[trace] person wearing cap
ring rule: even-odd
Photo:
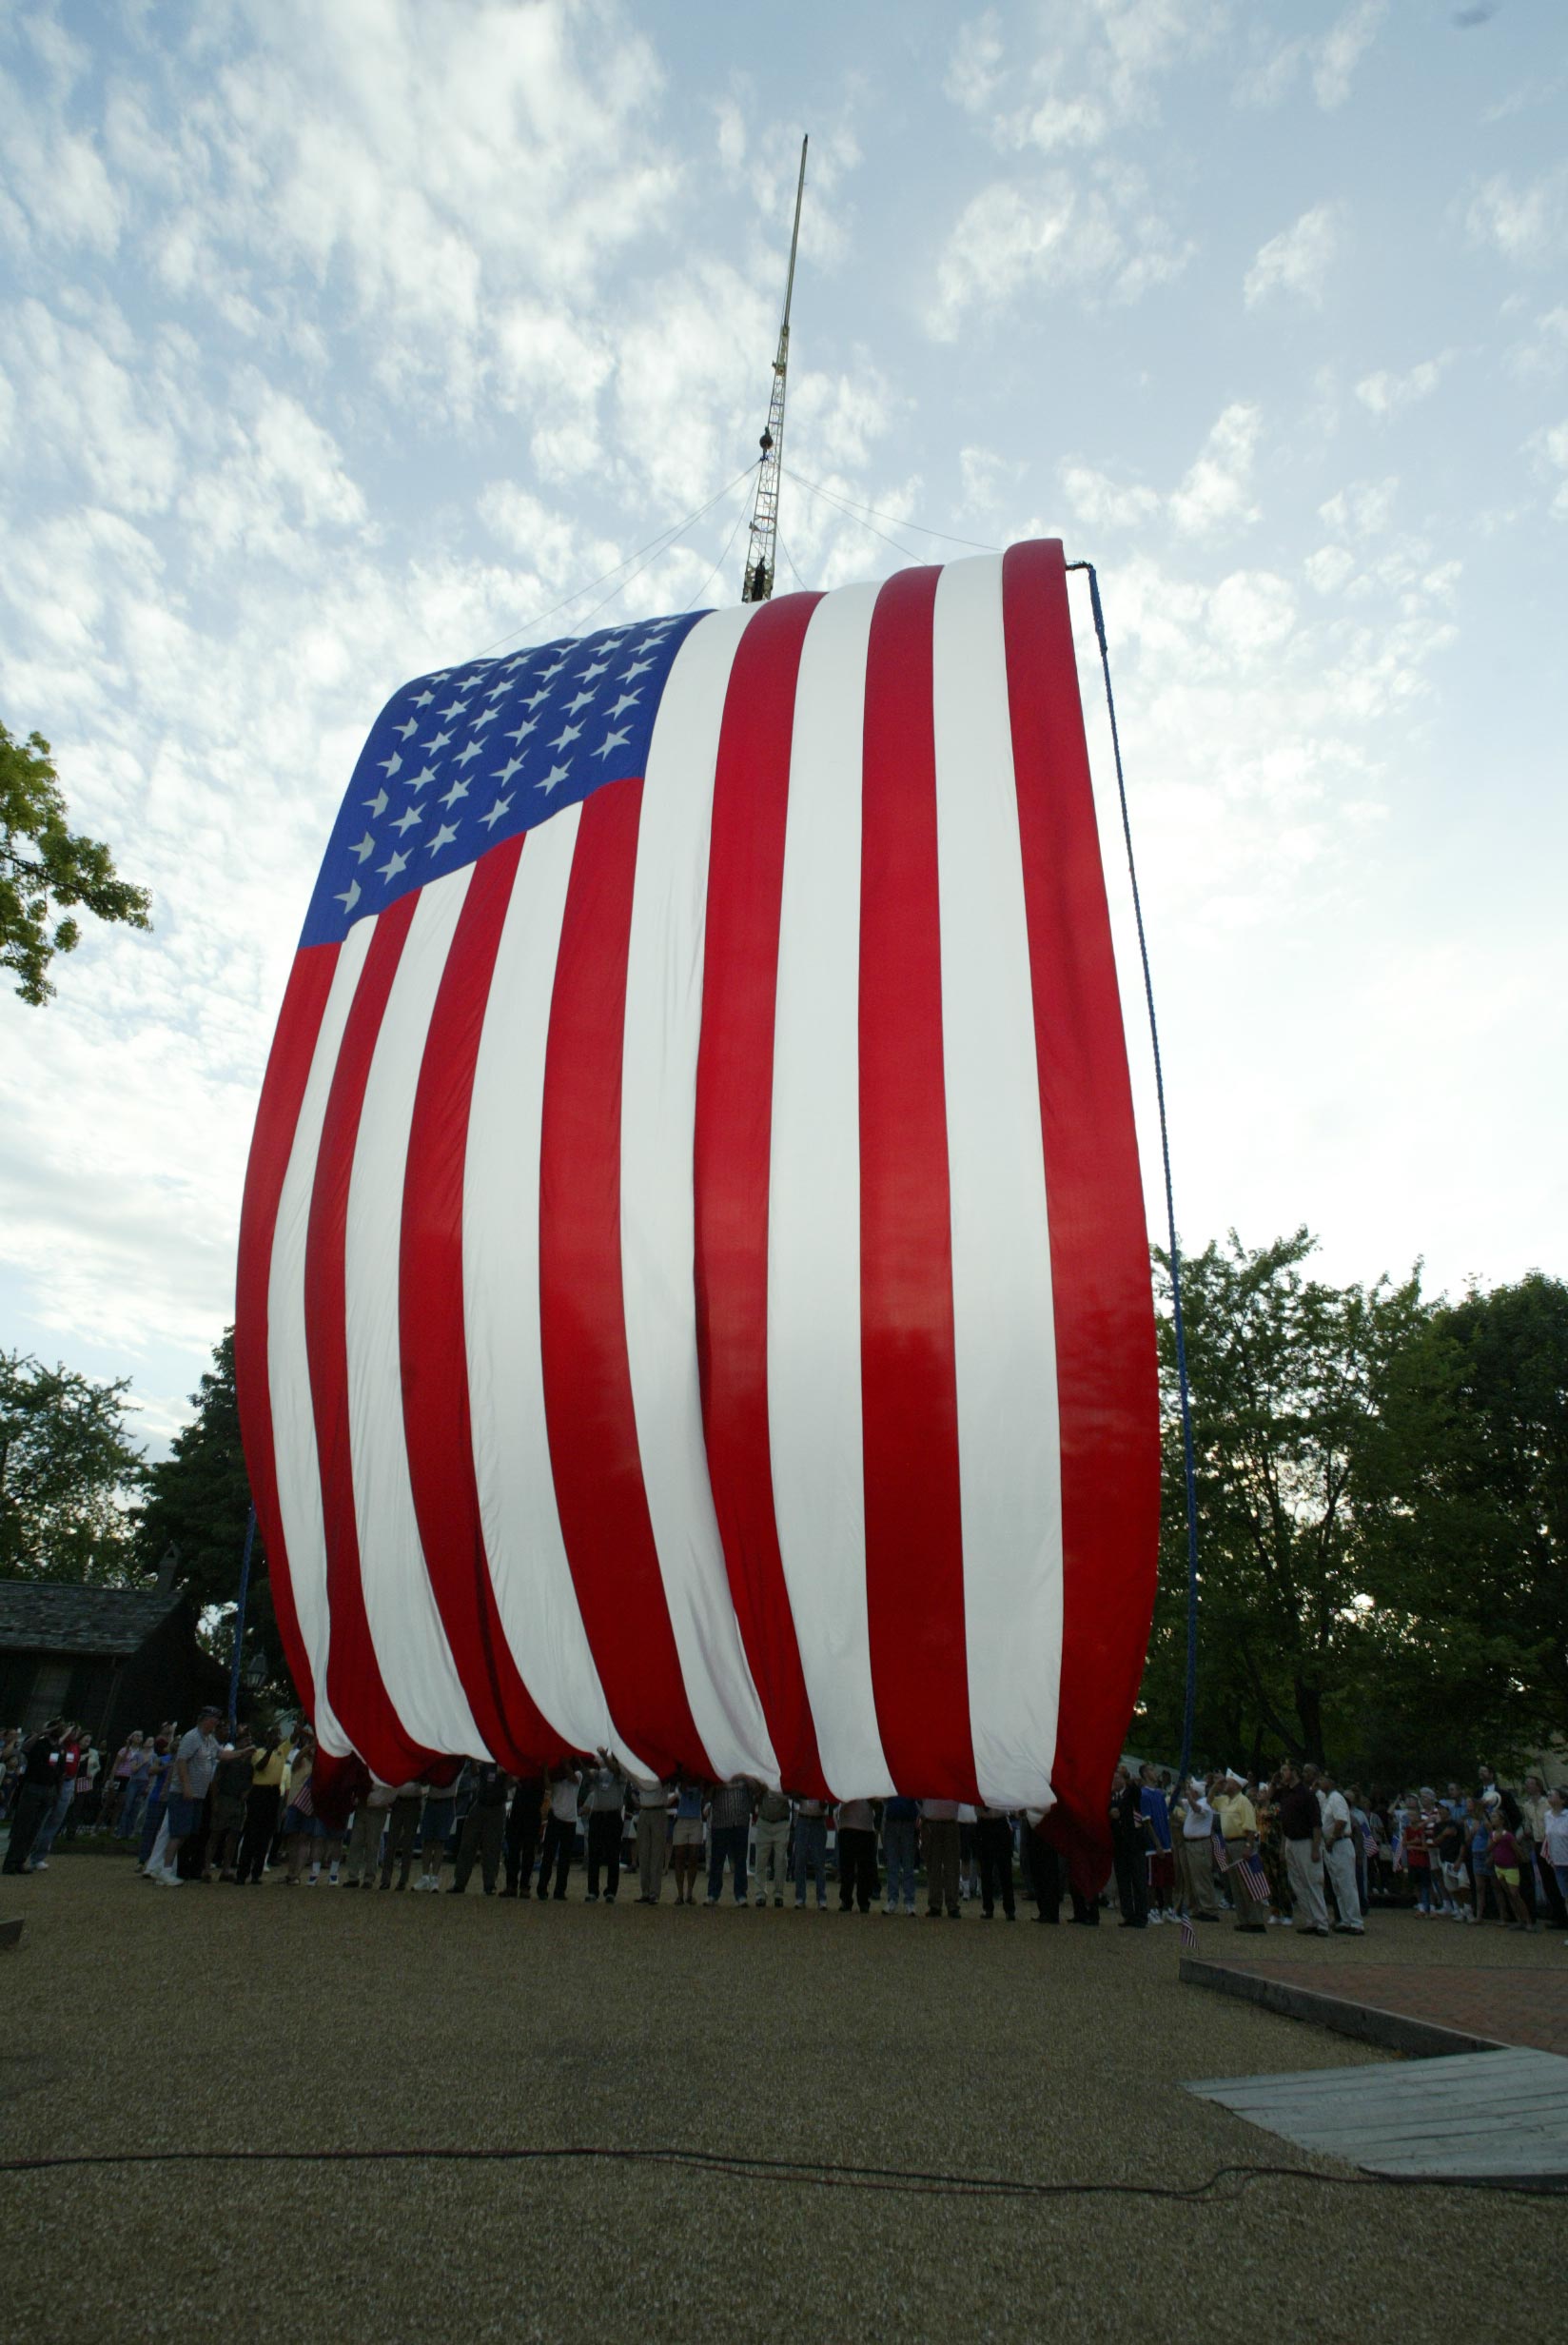
[[[1226,1769],[1218,1778],[1213,1804],[1225,1843],[1226,1868],[1237,1916],[1236,1928],[1248,1933],[1263,1933],[1266,1928],[1267,1906],[1251,1894],[1239,1871],[1241,1858],[1258,1851],[1258,1823],[1255,1807],[1245,1792],[1245,1778],[1234,1769]]]
[[[1217,1922],[1221,1917],[1214,1886],[1212,1839],[1217,1823],[1202,1779],[1194,1777],[1188,1783],[1186,1799],[1181,1803],[1181,1867],[1183,1890],[1190,1916],[1196,1921]]]
[[[211,1806],[205,1871],[206,1879],[237,1880],[238,1856],[252,1781],[251,1763],[255,1746],[247,1726],[238,1727],[235,1740],[222,1744],[211,1786]]]
[[[207,1705],[200,1712],[197,1724],[181,1739],[174,1755],[165,1804],[167,1831],[161,1870],[152,1876],[161,1885],[183,1886],[177,1868],[178,1852],[183,1842],[194,1835],[201,1825],[204,1805],[219,1762],[217,1728],[221,1714],[215,1705]]]

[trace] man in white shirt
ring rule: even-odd
[[[217,1732],[220,1713],[212,1705],[202,1709],[197,1724],[182,1738],[176,1752],[166,1800],[167,1835],[160,1870],[150,1876],[163,1885],[183,1886],[176,1867],[179,1846],[201,1827],[205,1801],[220,1758]]]
[[[554,1900],[564,1901],[569,1871],[575,1848],[578,1816],[578,1771],[563,1764],[552,1771],[549,1801],[536,1897],[541,1902],[553,1895],[549,1884],[552,1865],[555,1869]]]
[[[1182,1807],[1180,1854],[1183,1886],[1190,1915],[1196,1921],[1216,1922],[1221,1919],[1214,1886],[1212,1839],[1216,1826],[1214,1812],[1201,1778],[1191,1779]]]
[[[1323,1824],[1323,1859],[1339,1914],[1335,1929],[1345,1934],[1364,1934],[1355,1863],[1354,1829],[1349,1805],[1329,1770],[1320,1770],[1315,1784]]]
[[[639,1882],[639,1902],[657,1905],[660,1901],[665,1864],[671,1793],[669,1785],[660,1781],[637,1785],[637,1842]]]

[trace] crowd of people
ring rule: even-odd
[[[318,1773],[311,1729],[223,1732],[220,1712],[209,1706],[191,1728],[131,1732],[111,1758],[69,1720],[6,1735],[0,1748],[0,1818],[10,1823],[5,1872],[44,1872],[58,1836],[109,1836],[134,1853],[147,1882],[170,1888],[200,1882],[464,1894],[478,1869],[483,1894],[565,1901],[578,1868],[586,1902],[616,1902],[625,1878],[637,1902],[659,1904],[669,1877],[676,1902],[826,1909],[833,1883],[839,1911],[956,1919],[974,1902],[983,1919],[1016,1920],[1019,1881],[1040,1921],[1056,1922],[1067,1896],[1073,1922],[1097,1926],[1104,1911],[1127,1928],[1230,1922],[1239,1932],[1362,1933],[1369,1911],[1403,1905],[1419,1917],[1526,1931],[1568,1925],[1568,1795],[1530,1774],[1516,1792],[1483,1766],[1474,1788],[1423,1786],[1389,1798],[1340,1782],[1329,1768],[1285,1764],[1266,1781],[1225,1768],[1179,1783],[1149,1762],[1118,1766],[1108,1803],[1112,1864],[1101,1896],[1081,1895],[1033,1813],[906,1796],[834,1802],[794,1796],[746,1779],[715,1783],[683,1774],[652,1783],[627,1777],[608,1753],[518,1779],[488,1760],[468,1760],[447,1779],[384,1784],[360,1766]]]

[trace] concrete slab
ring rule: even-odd
[[[1246,2077],[1189,2083],[1186,2088],[1303,2149],[1345,2159],[1370,2173],[1553,2185],[1568,2189],[1568,2058],[1526,2047],[1423,2059],[1407,2065]]]

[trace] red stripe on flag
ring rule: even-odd
[[[400,1238],[399,1308],[403,1420],[413,1498],[429,1579],[460,1678],[485,1745],[500,1762],[519,1774],[532,1772],[562,1754],[561,1740],[537,1708],[517,1668],[499,1612],[483,1533],[473,1455],[464,1314],[463,1239],[464,1177],[472,1089],[493,972],[524,838],[520,835],[488,851],[476,864],[451,942],[427,1031],[411,1122]]]
[[[783,1780],[798,1791],[825,1796],[824,1779],[778,1544],[771,1468],[768,1388],[768,1244],[774,1009],[794,693],[805,630],[820,596],[800,594],[767,604],[743,635],[732,668],[718,746],[712,820],[694,1150],[696,1313],[702,1404],[710,1478],[736,1618]]]
[[[366,1613],[357,1528],[350,1434],[346,1330],[345,1243],[350,1177],[366,1084],[384,1009],[420,895],[415,890],[380,915],[344,1028],[323,1121],[309,1215],[304,1264],[307,1348],[323,1508],[330,1629],[326,1683],[330,1705],[354,1748],[383,1781],[398,1783],[421,1773],[433,1755],[408,1738],[382,1682]]]
[[[278,1489],[268,1369],[270,1273],[277,1214],[310,1069],[341,948],[334,943],[302,949],[292,965],[264,1080],[245,1176],[238,1254],[234,1347],[237,1401],[252,1499],[255,1504],[274,1609],[290,1673],[307,1713],[314,1713],[315,1692],[311,1666],[293,1597]]]
[[[938,569],[898,573],[881,588],[871,621],[864,721],[859,1031],[862,1371],[867,1596],[873,1691],[883,1749],[900,1789],[972,1800],[978,1796],[969,1718],[943,1046],[932,690],[932,626]]]
[[[624,1319],[620,1232],[621,1076],[627,965],[642,785],[629,778],[598,789],[582,803],[559,950],[546,1051],[540,1151],[540,1333],[546,1420],[559,1514],[579,1608],[611,1715],[630,1747],[660,1772],[713,1773],[692,1720],[662,1582],[641,1471]]]
[[[1055,542],[1014,546],[1003,559],[1004,619],[1049,1206],[1059,1400],[1064,1558],[1063,1656],[1054,1783],[1067,1844],[1107,1845],[1107,1802],[1142,1670],[1153,1604],[1159,1515],[1159,1428],[1155,1342],[1145,1215],[1122,1021],[1061,548]]]

